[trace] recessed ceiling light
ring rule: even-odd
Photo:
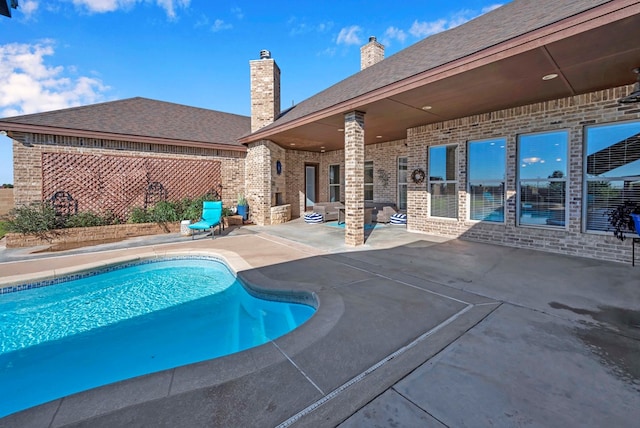
[[[433,109],[432,108],[432,106],[428,105],[424,105],[426,106],[421,107],[421,109],[426,111],[427,110]]]
[[[295,146],[295,143],[290,143],[290,146]]]
[[[339,128],[338,131],[338,132],[342,132],[345,130],[343,128]]]
[[[325,146],[322,146],[319,148],[324,149],[325,149]]]
[[[552,74],[548,74],[542,77],[542,80],[550,80],[554,79],[558,77],[558,74],[554,73],[550,73]]]
[[[321,153],[324,153],[326,151],[323,149],[322,148]]]
[[[381,139],[382,137],[382,135],[377,135],[376,137],[377,139]]]

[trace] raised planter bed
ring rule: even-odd
[[[77,243],[90,241],[94,242],[119,240],[132,237],[163,234],[180,232],[180,222],[174,222],[165,224],[151,223],[143,223],[77,228],[60,229],[51,231],[45,236],[38,236],[30,234],[12,233],[5,234],[7,248],[16,248],[47,245]]]

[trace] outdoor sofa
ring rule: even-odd
[[[391,215],[395,214],[397,210],[395,203],[391,202],[377,201],[365,201],[365,209],[371,209],[371,217],[373,222],[384,223],[389,223],[390,221]]]
[[[340,202],[318,202],[314,204],[313,209],[314,212],[322,215],[323,222],[339,219],[339,209],[344,209],[344,205]]]

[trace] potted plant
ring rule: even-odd
[[[622,241],[626,238],[626,234],[635,232],[635,233],[640,234],[640,203],[628,200],[606,212],[610,224],[613,228],[614,236]]]
[[[237,207],[237,211],[238,215],[241,215],[245,221],[248,220],[248,215],[249,211],[248,208],[248,204],[244,194],[240,193],[238,194]]]

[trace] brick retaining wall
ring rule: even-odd
[[[154,223],[127,224],[104,226],[61,229],[50,232],[48,240],[31,234],[11,233],[6,234],[6,248],[15,248],[56,244],[85,242],[90,241],[101,241],[119,239],[124,239],[132,237],[162,234],[169,233],[178,233],[180,230],[180,222],[162,224]]]

